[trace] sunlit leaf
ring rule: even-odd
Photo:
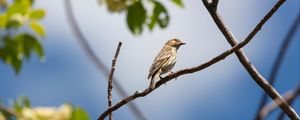
[[[39,23],[35,21],[31,21],[29,25],[30,25],[31,29],[37,33],[37,34],[41,36],[45,36],[45,30],[43,26]]]
[[[172,2],[180,7],[184,8],[182,7],[184,7],[182,0],[171,0],[171,2]]]
[[[30,9],[30,4],[29,4],[25,2],[16,2],[14,3],[8,7],[7,13],[8,17],[9,17],[14,14],[17,13],[21,14],[22,15],[26,14]]]
[[[83,109],[79,107],[76,107],[73,111],[72,116],[70,120],[89,120],[89,116],[87,112]]]
[[[112,12],[120,12],[127,8],[128,3],[127,5],[128,0],[106,0],[107,6],[109,11]]]
[[[147,15],[146,17],[146,10],[142,4],[141,1],[138,1],[136,2],[132,5],[128,7],[127,12],[127,22],[128,26],[132,33],[136,34],[140,34],[142,32],[143,28],[143,24],[145,23]]]
[[[37,10],[32,10],[30,13],[30,19],[40,20],[41,19],[45,16],[45,11],[42,9],[35,9]]]
[[[42,48],[41,43],[37,40],[38,36],[45,36],[45,32],[44,27],[37,22],[46,15],[44,9],[36,9],[32,10],[31,7],[34,0],[12,0],[5,6],[4,13],[1,9],[0,20],[0,27],[3,31],[0,37],[0,60],[11,66],[15,71],[18,74],[21,69],[24,57],[28,59],[34,51],[39,57],[42,61],[44,58],[44,52]],[[27,23],[32,30],[38,35],[34,36],[24,32],[24,25],[27,25]]]
[[[0,28],[1,28],[5,27],[7,22],[7,18],[6,14],[1,14],[0,17]]]
[[[24,3],[29,5],[33,5],[31,4],[35,1],[33,0],[14,0],[14,2],[19,3]]]
[[[7,24],[7,27],[10,28],[16,28],[20,27],[24,24],[25,20],[24,22],[24,16],[19,13],[16,13],[12,14],[12,15],[9,20]]]

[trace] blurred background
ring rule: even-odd
[[[154,58],[168,39],[177,38],[188,44],[179,48],[176,66],[172,69],[175,71],[196,66],[209,60],[231,47],[215,24],[205,7],[201,1],[183,1],[183,7],[168,1],[160,1],[168,11],[169,21],[166,27],[161,28],[157,25],[151,30],[145,27],[139,32],[132,32],[128,26],[126,17],[127,13],[123,11],[117,12],[110,11],[105,3],[94,0],[71,0],[70,4],[77,24],[94,53],[103,61],[106,67],[110,68],[112,59],[119,41],[123,43],[116,66],[115,77],[129,95],[138,90],[146,89],[149,83],[147,79],[148,71]],[[39,38],[45,53],[45,59],[41,61],[37,54],[32,55],[29,60],[24,61],[19,73],[17,75],[12,66],[0,61],[0,96],[3,102],[11,105],[11,101],[23,95],[28,96],[33,107],[40,106],[58,106],[64,103],[70,103],[86,110],[92,120],[96,119],[107,107],[107,76],[101,73],[91,61],[80,45],[74,32],[67,14],[65,2],[61,0],[35,0],[32,8],[43,8],[46,12],[45,16],[40,22],[46,30],[46,35]],[[150,120],[217,120],[221,119],[236,120],[250,120],[254,118],[263,92],[242,66],[234,54],[204,70],[191,74],[181,76],[154,91],[146,97],[138,98],[134,102],[146,118]],[[252,63],[266,79],[269,76],[274,62],[286,34],[299,14],[300,4],[299,0],[287,0],[256,35],[250,43],[243,48]],[[243,41],[246,37],[277,1],[245,0],[232,0],[228,1],[219,1],[218,10],[227,26],[239,41]],[[276,79],[275,87],[280,94],[297,87],[300,83],[300,40],[300,33],[298,29],[291,42]],[[137,119],[126,106],[112,113],[115,120],[132,120]],[[298,96],[293,104],[298,115],[300,111],[300,100]],[[278,109],[265,119],[274,120],[282,110]],[[113,104],[122,99],[113,88]],[[147,10],[152,9],[145,6]]]

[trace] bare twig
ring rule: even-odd
[[[170,75],[166,76],[156,83],[156,85],[155,89],[149,90],[145,89],[144,91],[140,92],[137,91],[137,92],[130,96],[122,100],[116,104],[106,110],[99,116],[98,120],[103,120],[108,114],[108,113],[113,111],[121,107],[131,101],[136,99],[137,98],[145,96],[150,93],[154,90],[159,87],[163,84],[169,81],[182,75],[192,73],[197,72],[210,66],[220,61],[225,58],[229,55],[235,52],[239,51],[239,49],[248,43],[260,29],[267,20],[267,19],[274,13],[266,15],[269,17],[267,17],[262,20],[264,22],[259,23],[256,27],[244,41],[238,44],[232,45],[235,46],[231,49],[223,53],[209,61],[196,67],[185,69],[179,71]],[[214,14],[217,16],[213,16],[218,19],[221,26],[225,27],[224,32],[225,30],[226,35],[234,39],[233,35],[227,33],[229,31],[225,25],[223,23],[218,14]],[[203,3],[207,5],[211,5],[208,2],[203,0]],[[207,9],[211,12],[213,12],[214,8],[209,8],[211,9]],[[216,0],[215,2],[211,2],[213,3],[217,3]],[[277,9],[273,10],[275,12],[276,10]],[[280,6],[279,4],[278,8]]]
[[[292,104],[296,98],[296,97],[300,95],[300,86],[299,86],[297,91],[296,92],[297,96],[296,94],[295,97],[291,97],[289,101],[287,98],[287,101],[291,106]],[[281,111],[279,115],[278,114],[278,119],[276,120],[283,120],[285,114],[283,114],[285,113]]]
[[[292,119],[295,120],[300,120],[299,116],[295,111],[280,95],[267,81],[257,70],[254,65],[251,64],[251,63],[242,49],[241,49],[236,52],[236,54],[239,60],[250,75],[261,88],[274,100],[277,99],[279,100],[283,103],[279,105],[282,110]],[[218,12],[213,10],[215,6],[211,6],[211,2],[210,4],[207,0],[202,0],[203,3],[208,10],[213,19],[218,27],[225,37],[230,44],[231,46],[235,46],[237,43],[237,41],[233,34],[232,34],[224,23]],[[279,0],[273,7],[266,15],[257,25],[251,33],[247,36],[246,40],[248,39],[252,39],[257,32],[261,29],[264,24],[278,9],[285,1],[286,0]]]
[[[264,106],[259,112],[259,118],[263,119],[264,118],[272,112],[277,108],[278,108],[278,103],[279,105],[283,103],[279,100],[277,99],[271,102],[267,105]],[[289,103],[291,103],[300,93],[300,85],[298,86],[293,90],[291,90],[287,92],[283,95],[284,99]]]
[[[271,70],[272,70],[270,75],[269,77],[269,81],[270,85],[273,85],[275,83],[276,77],[281,65],[284,58],[286,52],[290,44],[293,39],[292,39],[296,32],[298,27],[299,27],[300,19],[300,15],[299,12],[297,17],[290,28],[290,29],[286,35],[283,42],[282,46],[280,47],[280,51],[277,56],[275,61]],[[263,93],[263,97],[262,95],[261,99],[256,115],[256,120],[260,120],[261,119],[260,116],[261,116],[259,110],[260,112],[262,108],[266,103],[268,98],[266,93]]]
[[[187,68],[176,72],[172,74],[168,75],[157,82],[155,86],[156,86],[155,88],[150,90],[146,89],[141,92],[138,91],[133,94],[134,95],[129,96],[121,101],[105,110],[98,118],[98,120],[104,120],[105,117],[111,112],[116,110],[126,104],[137,98],[146,96],[154,90],[161,86],[161,85],[166,83],[171,80],[185,74],[190,74],[196,72],[198,72],[224,59],[231,54],[237,51],[241,48],[243,47],[251,41],[251,39],[247,39],[245,40],[219,55],[208,61],[198,66],[190,68]]]
[[[109,70],[100,59],[98,59],[96,55],[92,50],[88,43],[86,38],[85,38],[80,30],[80,29],[76,22],[72,9],[71,0],[64,0],[64,2],[66,10],[67,15],[66,13],[67,19],[69,20],[68,24],[69,23],[79,44],[88,57],[91,61],[104,76],[108,76],[109,74]],[[128,104],[129,109],[137,119],[141,120],[145,120],[146,118],[136,105],[133,103],[129,103],[131,104]],[[113,85],[120,96],[120,97],[124,98],[128,96],[123,87],[118,83],[116,79],[113,79],[114,82]]]
[[[112,86],[113,79],[113,75],[115,70],[115,66],[119,53],[122,43],[123,42],[119,42],[116,52],[114,56],[114,59],[112,61],[112,65],[109,77],[108,86],[108,107],[111,107],[112,105],[112,94],[113,84]],[[110,111],[109,116],[109,120],[112,120],[112,114]]]

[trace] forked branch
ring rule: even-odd
[[[244,67],[252,78],[269,96],[274,100],[278,99],[282,104],[279,105],[282,110],[288,115],[290,119],[295,120],[300,120],[299,116],[295,111],[280,95],[267,81],[258,71],[255,67],[256,66],[252,65],[250,61],[245,54],[241,48],[240,50],[236,51],[236,54],[239,60]],[[219,0],[214,0],[210,3],[206,0],[202,0],[203,3],[209,12],[218,27],[225,37],[228,42],[229,42],[231,46],[235,46],[237,44],[237,40],[224,23],[218,12],[217,12],[215,7],[218,7],[211,3],[217,3],[215,2]],[[252,39],[255,35],[262,27],[266,22],[278,9],[285,1],[286,0],[279,0],[273,7],[265,16],[256,26],[252,31],[246,38],[246,40],[248,39]]]
[[[270,103],[264,106],[259,112],[259,118],[262,119],[264,118],[272,112],[277,108],[278,108],[278,103],[279,105],[283,103],[280,100],[276,99],[277,100],[273,101]],[[299,85],[293,90],[291,90],[287,92],[283,95],[284,99],[289,103],[293,102],[293,101],[300,93],[300,85]]]
[[[293,37],[296,33],[297,32],[297,28],[299,28],[300,20],[300,13],[298,13],[298,15],[296,19],[294,21],[288,32],[284,38],[283,42],[280,48],[280,50],[278,54],[274,63],[273,64],[271,73],[269,77],[269,81],[270,85],[273,85],[275,83],[276,77],[280,68],[286,53],[288,48],[289,48],[291,41],[292,43]],[[268,97],[266,93],[263,93],[263,96],[261,98],[257,112],[255,116],[255,118],[256,120],[260,120],[262,119],[260,113],[261,109],[265,106]]]
[[[105,65],[103,61],[97,57],[97,56],[93,51],[88,43],[88,41],[80,29],[76,21],[75,16],[72,10],[72,4],[71,0],[64,0],[64,4],[66,9],[66,16],[70,25],[70,26],[74,33],[75,37],[78,42],[80,46],[83,50],[89,59],[100,72],[101,73],[105,76],[108,76],[109,74],[109,70]],[[129,109],[137,119],[141,120],[145,120],[146,118],[136,104],[132,103],[129,103],[128,106]],[[115,81],[113,84],[117,93],[118,93],[120,97],[124,98],[128,96],[128,94],[120,83],[119,84],[116,78],[113,78],[113,81]]]
[[[198,72],[224,59],[231,54],[235,52],[236,52],[237,55],[241,62],[254,80],[255,80],[269,95],[270,93],[272,98],[277,99],[277,98],[284,104],[279,106],[286,111],[291,118],[297,119],[299,118],[297,114],[282,98],[276,91],[273,87],[269,85],[267,81],[259,74],[255,68],[250,62],[243,51],[241,50],[240,49],[250,42],[255,35],[261,28],[265,23],[281,5],[284,1],[279,1],[272,9],[261,21],[247,37],[245,40],[238,44],[237,44],[236,40],[233,36],[229,31],[229,30],[224,24],[217,11],[218,0],[214,0],[210,4],[207,0],[203,0],[204,5],[206,6],[215,21],[217,25],[224,35],[228,41],[233,47],[230,49],[215,57],[209,61],[206,62],[198,66],[181,70],[169,75],[168,75],[157,82],[154,89],[149,89],[151,90],[146,89],[140,92],[138,91],[105,110],[98,118],[98,120],[104,120],[105,117],[110,113],[116,110],[139,97],[143,97],[155,90],[163,84],[167,83],[169,81],[182,75],[189,74],[196,72]]]
[[[150,90],[146,89],[141,92],[138,91],[133,94],[134,95],[129,96],[121,101],[105,110],[98,118],[98,120],[104,120],[104,119],[109,113],[118,109],[128,103],[137,98],[146,96],[154,90],[155,90],[163,84],[167,83],[169,81],[182,75],[189,74],[196,72],[198,72],[220,61],[225,59],[228,56],[237,51],[241,48],[248,44],[251,40],[252,39],[245,39],[245,40],[219,55],[208,61],[200,65],[195,67],[189,68],[184,69],[169,75],[163,78],[156,83],[155,88]]]

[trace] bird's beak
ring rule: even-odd
[[[185,45],[187,43],[182,43],[179,45]]]

